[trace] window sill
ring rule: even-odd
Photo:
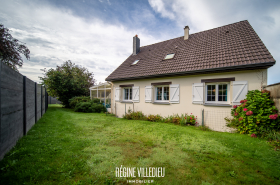
[[[170,103],[168,102],[153,102],[153,104],[157,104],[170,105]]]
[[[121,103],[131,103],[132,105],[133,101],[121,101]]]
[[[224,104],[210,103],[206,103],[202,105],[207,106],[214,106],[227,107],[232,107],[232,105],[228,104]]]

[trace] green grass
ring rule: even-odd
[[[143,178],[153,180],[155,184],[280,184],[280,156],[279,151],[275,151],[263,140],[252,138],[246,135],[203,131],[195,127],[184,127],[166,123],[157,123],[145,121],[135,121],[116,118],[109,115],[93,113],[77,113],[69,109],[62,108],[56,105],[50,105],[48,111],[28,133],[25,137],[21,138],[16,145],[5,157],[0,163],[0,184],[6,185],[13,184],[118,184],[126,184],[126,178],[115,178],[115,169],[122,165],[126,167],[165,167],[165,178]],[[127,178],[136,180],[142,178]]]

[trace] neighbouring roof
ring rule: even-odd
[[[136,55],[131,55],[114,71],[106,78],[106,81],[113,81],[135,79],[154,77],[165,76],[178,75],[195,74],[209,72],[216,72],[228,70],[240,70],[256,68],[267,68],[275,64],[275,60],[256,33],[247,20],[243,21],[216,28],[209,30],[192,34],[190,34],[188,40],[184,40],[184,36],[146,46],[142,46],[139,53]],[[173,58],[165,60],[166,54],[176,53]],[[139,60],[137,64],[131,65],[135,60]]]

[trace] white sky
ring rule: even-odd
[[[138,33],[142,46],[177,37],[183,36],[183,30],[184,26],[189,25],[190,29],[190,33],[194,33],[244,20],[248,20],[262,40],[276,61],[276,65],[269,69],[268,74],[268,84],[280,82],[280,76],[278,71],[280,68],[280,52],[277,51],[280,46],[280,1],[240,0],[231,1],[223,0],[157,0],[139,1],[121,0],[117,1],[101,0],[92,1],[86,0],[32,0],[28,1],[20,0],[10,0],[8,1],[0,0],[0,23],[11,30],[11,34],[16,38],[25,43],[31,52],[31,57],[30,61],[24,60],[24,64],[20,71],[24,75],[33,80],[39,82],[38,76],[43,76],[41,69],[47,69],[54,68],[66,61],[70,60],[76,64],[86,67],[89,71],[94,73],[94,78],[99,82],[104,82],[106,77],[124,61],[132,52],[132,37]]]

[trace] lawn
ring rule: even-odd
[[[93,113],[77,113],[72,110],[51,105],[46,113],[28,133],[25,137],[21,138],[16,145],[5,157],[0,163],[0,184],[72,184],[126,184],[128,180],[137,180],[141,179],[152,180],[154,184],[280,184],[280,152],[274,150],[263,140],[245,135],[204,131],[200,130],[196,127],[189,126],[185,127],[166,123],[157,123],[145,121],[134,121],[117,118],[110,115]],[[116,167],[122,167],[148,167],[165,167],[165,177],[132,177],[126,178],[116,177]]]

